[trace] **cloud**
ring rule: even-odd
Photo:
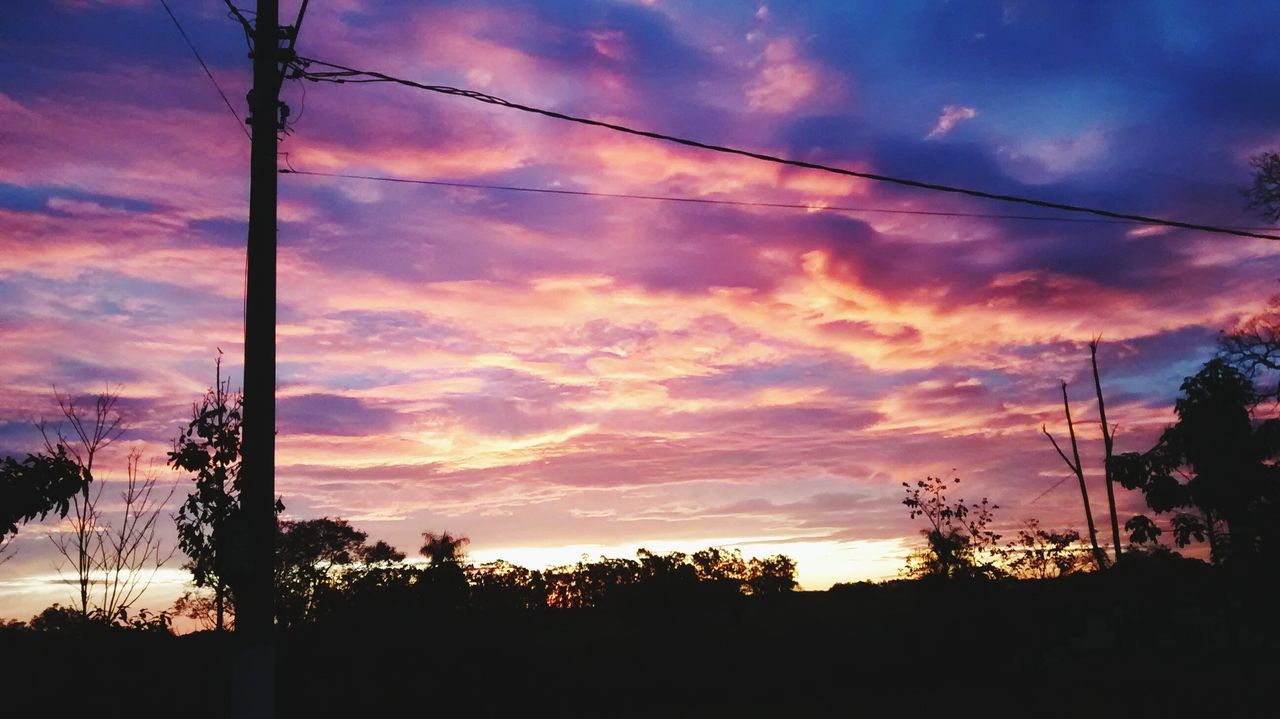
[[[363,436],[387,433],[397,427],[397,413],[390,409],[373,406],[362,400],[338,395],[314,393],[287,396],[277,401],[277,418],[281,431],[293,434],[318,434],[322,435]]]
[[[943,109],[939,118],[933,129],[923,138],[929,140],[939,138],[948,134],[960,123],[974,118],[979,114],[975,108],[958,105],[947,105]]]
[[[1058,181],[1067,176],[1095,168],[1110,159],[1111,141],[1106,132],[1093,127],[1081,134],[1027,142],[1014,146],[1001,146],[996,153],[1007,173],[1023,181],[1032,184],[1043,184]]]
[[[795,42],[790,39],[777,39],[767,43],[756,75],[747,88],[748,108],[753,111],[773,113],[786,113],[797,108],[816,94],[822,81],[820,72],[816,66],[801,57]]]

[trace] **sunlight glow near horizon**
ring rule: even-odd
[[[786,543],[772,543],[767,540],[708,539],[704,543],[659,541],[644,543],[640,546],[578,545],[558,547],[513,547],[484,549],[466,554],[466,561],[477,564],[499,560],[537,570],[576,564],[579,560],[596,561],[602,557],[634,559],[639,548],[663,554],[673,552],[692,552],[710,547],[740,548],[745,559],[784,554],[797,561],[800,590],[827,590],[833,583],[894,578],[908,550],[897,540],[843,543],[791,541]],[[71,605],[75,600],[74,580],[54,572],[31,574],[11,579],[0,579],[0,617],[27,620],[52,604]],[[190,572],[167,566],[157,572],[155,579],[134,608],[167,609],[182,592],[190,587]],[[174,617],[178,631],[190,631],[196,628],[189,619]],[[425,562],[421,557],[409,556],[407,562],[418,564]]]
[[[469,560],[478,563],[503,560],[532,569],[543,569],[574,564],[581,560],[595,561],[602,557],[617,558],[635,558],[637,550],[642,548],[660,554],[675,552],[690,553],[711,547],[741,550],[744,559],[784,554],[797,561],[799,587],[804,590],[825,590],[835,583],[868,580],[881,580],[895,577],[908,550],[899,540],[844,542],[791,540],[783,543],[772,542],[767,539],[738,540],[718,538],[704,541],[656,541],[634,545],[608,545],[586,544],[556,547],[514,547],[485,549],[468,553]]]
[[[1121,425],[1117,451],[1146,450],[1168,421],[1179,382],[1213,353],[1214,337],[1274,294],[1280,244],[1109,224],[1029,222],[991,217],[882,215],[560,197],[285,175],[280,182],[278,482],[290,518],[339,517],[411,554],[421,532],[446,529],[473,539],[474,557],[539,565],[718,544],[795,557],[804,587],[893,576],[920,529],[901,506],[901,483],[955,472],[965,499],[992,498],[1005,527],[1035,515],[1046,528],[1084,530],[1078,490],[1068,482],[1045,494],[1065,471],[1039,429],[1064,434],[1058,378],[1068,380],[1096,517],[1102,516],[1101,455],[1086,343],[1099,333],[1108,418]],[[862,3],[514,2],[313,3],[300,44],[306,55],[482,91],[557,110],[857,169],[1226,225],[1259,225],[1240,208],[1251,155],[1277,146],[1278,7],[1205,13],[1190,4],[1060,5]],[[62,1],[14,4],[14,22],[0,25],[0,123],[0,348],[0,455],[20,456],[41,446],[30,420],[57,416],[49,385],[84,396],[118,384],[133,445],[160,461],[211,377],[219,347],[227,375],[240,376],[248,156],[240,122],[229,115],[158,3]],[[311,86],[285,85],[298,124],[280,147],[299,169],[560,189],[798,204],[1000,214],[1008,207],[695,151],[385,86]],[[218,0],[199,0],[174,9],[239,112],[250,79],[242,35]],[[47,599],[51,522],[21,528],[17,557],[0,568],[0,615],[26,619]],[[1121,514],[1136,513],[1141,497],[1119,493]],[[120,458],[104,457],[103,476],[122,473]]]

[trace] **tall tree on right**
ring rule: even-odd
[[[175,518],[179,539],[179,548],[190,558],[186,566],[192,573],[195,585],[212,589],[216,631],[224,630],[238,565],[243,565],[243,531],[236,531],[240,520],[239,478],[241,434],[242,394],[231,390],[229,380],[222,380],[219,360],[216,366],[216,383],[193,409],[193,417],[174,442],[174,449],[168,454],[168,464],[175,469],[192,473],[194,488],[180,507]]]
[[[1112,457],[1112,476],[1127,489],[1142,491],[1149,507],[1155,514],[1172,514],[1170,526],[1177,546],[1186,546],[1194,541],[1208,541],[1213,562],[1250,567],[1280,559],[1280,469],[1270,462],[1280,454],[1280,419],[1255,422],[1250,411],[1259,399],[1250,378],[1221,358],[1216,358],[1183,382],[1175,410],[1179,421],[1165,430],[1154,448],[1144,453],[1123,453]],[[1125,524],[1135,542],[1154,540],[1162,530],[1150,519],[1141,514]]]

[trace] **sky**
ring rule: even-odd
[[[700,151],[396,86],[287,83],[292,125],[280,148],[293,169],[567,190],[795,204],[808,209],[670,203],[450,188],[295,175],[279,182],[278,485],[289,518],[338,517],[413,554],[423,530],[466,534],[471,556],[541,566],[590,556],[726,545],[796,557],[804,588],[894,576],[921,530],[901,504],[904,483],[935,475],[959,476],[964,498],[991,497],[1006,531],[1033,516],[1049,527],[1084,529],[1079,493],[1040,427],[1065,436],[1059,381],[1068,381],[1095,515],[1104,516],[1101,452],[1086,343],[1101,334],[1099,359],[1118,451],[1145,450],[1170,420],[1179,382],[1213,355],[1216,333],[1262,307],[1276,289],[1279,245],[1260,240],[1121,224],[835,211],[823,207],[1063,217],[1050,212],[927,192]],[[1242,208],[1251,155],[1280,146],[1278,6],[1259,3],[805,2],[533,2],[315,0],[297,46],[304,56],[482,92],[549,109],[840,167],[1233,227],[1265,224]],[[166,449],[213,378],[218,350],[235,384],[241,375],[249,145],[240,127],[251,73],[243,36],[219,0],[173,0],[170,4],[240,117],[232,116],[160,4],[149,0],[57,0],[13,5],[0,27],[0,338],[0,454],[18,456],[40,448],[33,421],[58,418],[53,389],[81,398],[117,386],[129,431],[101,463],[109,498],[131,448],[154,460],[161,482],[189,484],[163,467]],[[53,520],[23,527],[0,574],[0,615],[23,618],[72,594],[59,580],[48,536],[66,527]],[[175,559],[146,598],[163,608],[185,581]],[[1120,492],[1121,520],[1140,510],[1140,498]]]

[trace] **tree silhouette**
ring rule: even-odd
[[[752,558],[748,564],[747,585],[752,595],[759,596],[775,595],[793,591],[797,586],[797,566],[794,560],[785,555],[780,554],[761,558]]]
[[[698,581],[703,584],[717,589],[724,594],[736,594],[751,590],[752,568],[764,570],[763,565],[749,565],[739,550],[713,547],[694,552],[687,558],[693,567]]]
[[[917,481],[914,487],[904,482],[903,486],[907,491],[902,503],[909,508],[910,518],[924,517],[931,527],[921,532],[926,540],[926,548],[909,556],[905,573],[910,577],[919,578],[961,579],[991,577],[1000,574],[994,562],[993,549],[1001,536],[990,529],[994,510],[1000,508],[984,498],[978,503],[965,503],[962,498],[951,504],[946,495],[948,487],[960,483],[959,477],[951,480],[931,476]]]
[[[58,445],[52,454],[29,454],[20,462],[8,456],[0,462],[0,535],[17,534],[19,524],[38,518],[42,519],[52,512],[63,518],[68,514],[73,497],[78,496],[90,479],[79,465],[66,452],[65,447]]]
[[[384,541],[378,540],[374,545],[363,547],[359,550],[358,555],[361,561],[367,566],[382,566],[397,563],[405,559],[405,554]]]
[[[0,465],[0,539],[17,532],[17,524],[54,512],[64,518],[72,514],[72,531],[50,537],[59,554],[74,569],[78,594],[75,608],[83,619],[93,617],[107,621],[125,620],[130,608],[148,588],[157,571],[171,558],[174,549],[165,549],[157,532],[159,516],[173,491],[161,497],[155,472],[141,473],[141,450],[131,450],[126,459],[125,480],[114,513],[102,505],[103,481],[92,490],[94,464],[101,452],[124,433],[122,418],[115,408],[119,393],[110,390],[96,396],[93,411],[84,411],[72,397],[54,393],[70,432],[59,425],[38,424],[46,445],[46,453],[28,456],[21,464],[8,457]]]
[[[424,556],[428,558],[431,566],[439,566],[449,564],[459,564],[463,556],[463,547],[471,541],[465,537],[451,535],[447,530],[438,534],[431,532],[424,532],[422,535],[424,542],[419,551]]]
[[[0,564],[11,555],[3,552],[5,545],[18,532],[18,526],[37,518],[43,519],[52,513],[64,519],[67,515],[74,497],[80,497],[84,488],[91,480],[91,476],[68,455],[64,446],[59,444],[48,454],[29,454],[20,462],[10,457],[0,460]]]
[[[276,571],[277,617],[282,625],[291,626],[312,620],[318,615],[321,605],[334,598],[339,591],[340,570],[358,561],[371,552],[364,545],[367,535],[342,519],[319,518],[309,520],[280,522],[276,553]],[[379,556],[390,554],[379,548]]]
[[[1248,201],[1247,207],[1257,212],[1271,222],[1280,221],[1280,154],[1269,151],[1255,156],[1250,160],[1254,170],[1253,184],[1244,193]]]
[[[84,480],[78,493],[71,496],[72,532],[56,534],[50,538],[58,552],[73,568],[78,589],[77,608],[85,618],[90,613],[90,593],[91,575],[94,569],[93,549],[100,527],[97,505],[102,489],[100,484],[96,492],[91,491],[94,464],[98,455],[122,436],[126,430],[122,416],[116,409],[120,390],[108,388],[94,398],[93,409],[87,410],[72,396],[54,392],[61,413],[69,426],[69,433],[60,422],[52,426],[42,421],[36,425],[43,436],[47,453],[52,456],[64,450],[78,466]]]
[[[1221,358],[1216,358],[1182,383],[1182,395],[1174,405],[1179,421],[1164,431],[1155,447],[1145,453],[1127,453],[1114,457],[1114,473],[1124,488],[1141,490],[1150,509],[1157,514],[1172,513],[1170,528],[1179,547],[1195,541],[1209,541],[1212,561],[1249,565],[1264,557],[1274,561],[1278,556],[1280,472],[1271,462],[1280,452],[1280,420],[1269,419],[1255,425],[1250,412],[1258,397],[1249,378]],[[1144,516],[1125,523],[1135,541],[1152,540],[1160,533],[1154,522]]]
[[[157,532],[159,517],[175,491],[176,483],[163,496],[158,489],[158,478],[154,471],[141,472],[141,450],[133,449],[126,459],[126,478],[119,497],[118,514],[112,517],[98,510],[95,503],[93,514],[97,519],[98,530],[91,541],[91,568],[99,583],[97,610],[107,619],[126,619],[128,611],[149,587],[156,574],[174,554],[176,547],[167,547]]]
[[[463,549],[469,542],[469,538],[453,535],[445,531],[440,533],[424,532],[422,536],[424,542],[418,551],[430,561],[417,582],[417,589],[425,602],[440,610],[453,610],[465,604],[468,591],[466,573],[462,565]]]
[[[191,571],[195,585],[212,589],[216,630],[224,629],[227,606],[234,594],[233,590],[244,565],[244,533],[241,529],[239,476],[241,437],[242,394],[230,390],[230,381],[221,379],[220,358],[215,361],[215,384],[194,407],[192,418],[175,439],[173,450],[168,453],[168,464],[175,469],[193,473],[194,488],[181,505],[175,518],[180,548],[189,559],[185,567]]]
[[[1030,579],[1042,579],[1063,576],[1084,570],[1092,561],[1089,551],[1079,548],[1083,538],[1076,530],[1052,531],[1043,529],[1037,519],[1027,519],[1017,533],[1016,537],[1000,551],[1003,569],[1014,577]]]
[[[1265,400],[1280,401],[1280,295],[1271,298],[1263,311],[1249,318],[1222,335],[1219,341],[1220,355],[1224,360],[1254,382],[1256,394],[1255,398],[1259,403]]]
[[[194,620],[202,630],[221,631],[234,628],[234,604],[227,602],[221,605],[216,603],[213,593],[199,588],[188,588],[175,601],[171,609],[172,614]]]
[[[502,560],[467,567],[467,581],[470,586],[472,605],[480,608],[495,610],[524,610],[545,609],[548,605],[547,586],[542,572],[525,568]]]
[[[417,568],[403,563],[406,555],[382,540],[371,544],[365,544],[352,549],[352,562],[337,566],[332,570],[327,595],[323,597],[325,605],[319,607],[319,614],[326,616],[339,616],[349,619],[371,619],[380,616],[396,616],[414,612],[417,608],[414,598],[413,586],[421,572]]]

